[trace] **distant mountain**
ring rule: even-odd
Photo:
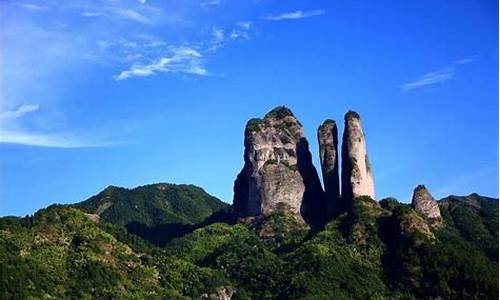
[[[213,294],[217,293],[216,287],[224,285],[228,280],[219,272],[201,268],[182,260],[164,255],[161,251],[156,251],[153,259],[151,253],[153,249],[149,249],[144,245],[139,249],[118,241],[115,237],[104,230],[86,214],[68,206],[54,205],[39,211],[32,217],[23,218],[9,217],[0,218],[0,299],[185,299],[182,294],[202,293]],[[196,278],[190,277],[184,278],[188,274],[196,274]],[[140,245],[139,240],[134,246]]]
[[[200,223],[216,211],[226,208],[228,205],[207,193],[201,188],[193,185],[158,183],[130,189],[112,186],[107,188],[98,194],[73,206],[91,214],[93,214],[101,220],[117,225],[125,226],[133,222],[152,227],[169,223],[190,224]]]
[[[498,199],[482,196],[475,193],[466,196],[449,196],[438,201],[440,207],[441,213],[447,222],[455,228],[462,238],[474,245],[478,249],[485,253],[491,260],[498,262],[499,244],[498,246],[499,237],[498,232],[499,224]]]
[[[172,239],[186,234],[203,225],[203,222],[214,222],[221,219],[230,209],[229,205],[210,195],[201,188],[194,185],[159,183],[129,189],[110,186],[98,194],[82,202],[72,205],[74,207],[86,212],[92,219],[109,224],[107,230],[116,233],[122,232],[122,228],[128,232],[139,236],[155,245],[163,245]]]

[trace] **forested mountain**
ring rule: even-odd
[[[318,130],[323,178],[323,187],[314,166],[302,125],[288,108],[278,106],[261,119],[250,119],[245,130],[244,165],[235,182],[233,205],[228,205],[193,185],[156,184],[130,189],[111,187],[85,201],[71,205],[53,205],[25,218],[0,217],[0,298],[5,299],[322,299],[498,299],[498,200],[478,195],[451,196],[437,202],[424,185],[416,186],[410,205],[391,198],[375,201],[374,174],[367,156],[365,136],[359,114],[351,111],[346,113],[342,143],[342,173],[339,177],[338,132],[334,120],[326,120]]]

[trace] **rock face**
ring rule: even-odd
[[[345,114],[345,123],[342,144],[342,173],[341,177],[342,185],[342,197],[344,202],[349,203],[355,198],[359,196],[369,196],[375,200],[374,180],[367,154],[366,147],[365,136],[359,115],[356,112],[350,111]]]
[[[412,204],[413,208],[425,218],[428,222],[431,227],[436,228],[442,227],[443,221],[437,201],[435,200],[424,185],[418,185],[414,190],[412,200]]]
[[[336,123],[332,120],[326,120],[318,129],[318,134],[317,132],[320,158],[322,172],[323,182],[325,190],[325,199],[328,216],[331,217],[346,210],[346,204],[340,199],[340,190],[338,156],[338,132]]]
[[[251,119],[246,125],[244,143],[245,147],[244,156],[245,163],[235,182],[233,203],[235,211],[240,217],[246,217],[268,215],[274,212],[283,212],[294,215],[310,224],[321,223],[325,213],[324,195],[317,172],[313,164],[303,127],[287,107],[277,107],[270,112],[262,119]]]

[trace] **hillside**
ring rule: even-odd
[[[97,220],[106,222],[124,228],[128,231],[144,238],[155,244],[163,244],[171,238],[184,234],[192,230],[194,225],[202,222],[215,213],[228,208],[228,205],[205,192],[202,188],[193,185],[160,183],[137,187],[132,189],[111,186],[94,196],[72,206],[92,215]]]
[[[159,299],[308,299],[312,300],[383,299],[498,299],[499,262],[498,257],[498,200],[478,195],[453,196],[437,201],[423,183],[415,187],[410,205],[393,198],[376,200],[374,175],[368,156],[365,136],[360,115],[352,111],[345,113],[342,141],[342,156],[338,155],[338,130],[333,120],[325,120],[318,130],[323,186],[312,162],[312,156],[302,125],[287,107],[276,107],[263,118],[249,120],[244,135],[244,166],[235,180],[233,205],[229,206],[194,185],[155,184],[129,189],[110,187],[88,200],[72,205],[54,205],[25,218],[0,218],[0,262],[2,266],[0,296],[5,299],[46,298],[70,299],[74,298]]]
[[[489,213],[485,215],[481,209],[471,208],[469,202],[446,199],[439,201],[445,222],[444,227],[430,234],[419,227],[423,220],[412,208],[393,199],[381,200],[380,206],[368,198],[359,200],[352,210],[332,220],[321,231],[311,232],[285,214],[276,213],[262,219],[257,223],[240,223],[234,225],[219,223],[204,226],[170,242],[163,248],[154,247],[131,234],[116,231],[116,226],[103,221],[97,223],[87,214],[66,206],[53,206],[39,211],[32,218],[0,218],[0,261],[2,265],[1,299],[50,298],[100,298],[201,299],[220,299],[231,294],[233,299],[431,299],[439,296],[445,299],[498,299],[498,261],[489,257],[491,248],[480,248],[481,243],[468,239],[463,228],[480,232],[483,224],[493,222],[498,212],[498,200],[475,195],[474,199]],[[469,217],[451,221],[447,214],[447,209],[456,214],[458,210],[467,210]],[[491,227],[491,236],[498,236],[498,227]]]

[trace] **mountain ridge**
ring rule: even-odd
[[[342,147],[350,150],[341,157],[350,169],[338,176],[337,133],[330,120],[318,129],[323,180],[329,180],[330,193],[322,189],[301,124],[287,107],[277,107],[263,118],[250,120],[245,129],[245,165],[235,181],[235,201],[231,207],[194,185],[159,183],[129,189],[111,186],[82,202],[66,205],[53,205],[38,211],[33,216],[0,218],[0,299],[44,298],[197,299],[374,299],[498,299],[498,199],[472,194],[465,196],[450,196],[437,201],[423,184],[415,188],[412,203],[402,203],[392,197],[375,201],[374,185],[359,114],[349,111],[344,118],[350,125],[344,133]],[[340,191],[340,178],[347,191]]]

